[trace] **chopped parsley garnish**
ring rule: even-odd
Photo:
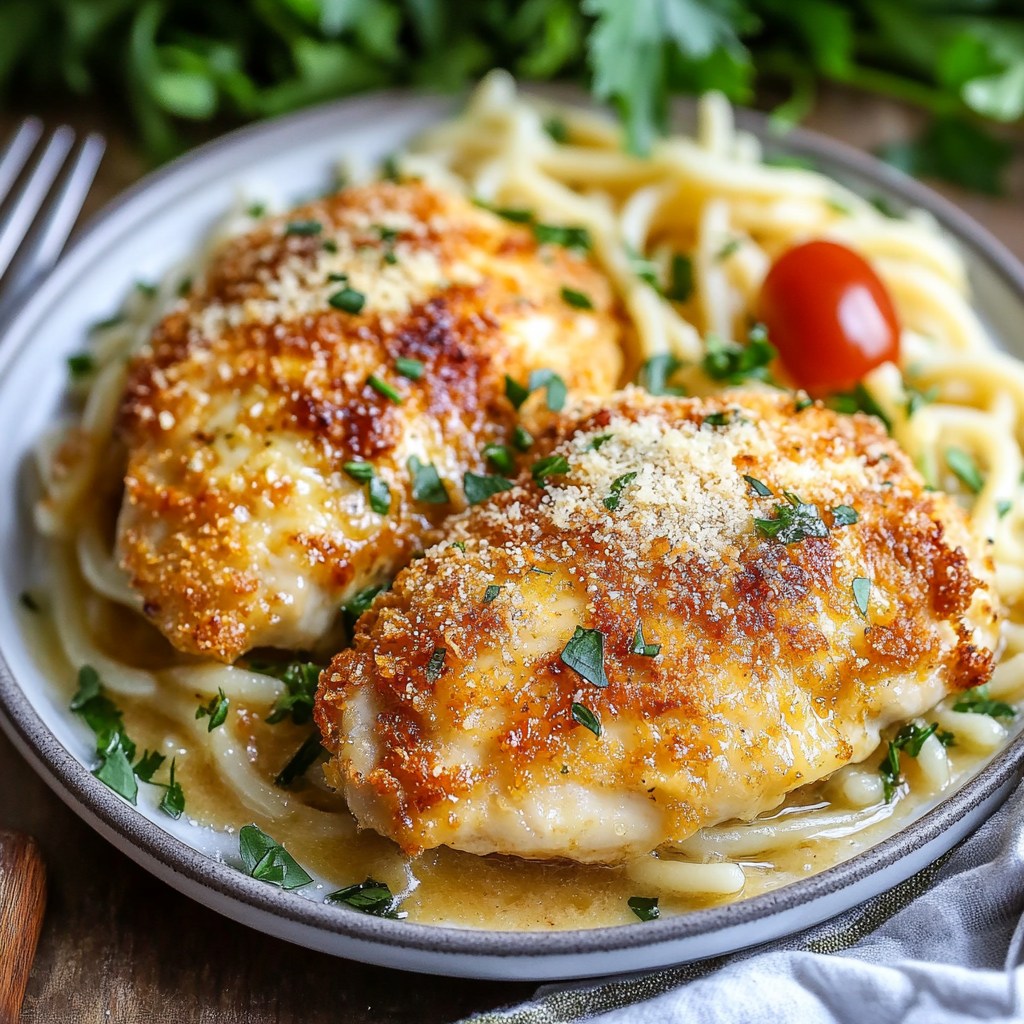
[[[588,230],[581,226],[563,226],[546,224],[534,222],[532,226],[535,237],[540,244],[555,244],[566,248],[584,251],[589,251],[592,245],[591,238]]]
[[[646,897],[632,896],[627,901],[627,906],[640,921],[647,922],[660,918],[659,897]]]
[[[566,457],[562,455],[551,455],[532,463],[531,472],[535,483],[539,486],[543,486],[546,480],[551,476],[568,474],[570,466]]]
[[[867,618],[868,607],[869,603],[872,584],[868,578],[864,577],[856,577],[852,583],[852,590],[857,607],[863,617]]]
[[[675,372],[681,368],[683,364],[673,355],[669,353],[661,353],[649,358],[643,365],[638,376],[638,383],[653,395],[665,395],[680,396],[685,394],[684,388],[671,386],[667,383]]]
[[[1014,718],[1017,712],[1013,706],[1007,703],[990,699],[987,685],[983,685],[967,691],[956,702],[953,707],[953,711],[982,714],[998,718]]]
[[[380,169],[380,175],[383,180],[392,182],[396,182],[400,181],[401,175],[398,164],[398,157],[394,154],[390,154],[381,162]]]
[[[485,589],[483,601],[485,604],[491,602],[498,597],[503,586],[495,584],[490,584]]]
[[[371,510],[380,515],[386,515],[390,509],[391,495],[388,485],[380,476],[373,476],[369,482],[368,493]]]
[[[329,305],[336,309],[352,314],[359,314],[364,307],[366,299],[365,294],[347,286],[327,297]]]
[[[920,408],[935,401],[939,395],[939,390],[937,386],[933,386],[926,391],[922,392],[906,384],[905,389],[907,395],[906,404],[906,413],[908,417],[912,417]]]
[[[702,360],[702,369],[711,379],[736,384],[749,380],[767,381],[769,377],[768,367],[777,354],[775,349],[769,341],[767,332],[763,325],[758,324],[751,328],[745,345],[710,334],[706,340],[705,354]]]
[[[380,240],[386,243],[392,243],[398,238],[399,232],[397,229],[389,227],[385,225],[373,225],[372,229],[377,233]]]
[[[794,398],[794,412],[800,412],[814,405],[814,400],[809,396],[804,394]]]
[[[926,741],[938,728],[937,722],[925,727],[911,723],[902,727],[894,740],[889,743],[886,755],[879,767],[879,771],[883,782],[885,803],[891,802],[901,781],[900,750],[904,751],[911,757],[918,757]]]
[[[828,535],[828,527],[821,519],[816,505],[802,502],[793,492],[785,492],[784,496],[788,504],[775,506],[775,519],[754,518],[755,529],[763,536],[776,540],[784,544],[792,544],[810,537],[824,537]]]
[[[883,422],[887,431],[891,432],[892,422],[870,393],[862,383],[858,383],[851,392],[839,393],[830,396],[826,404],[834,410],[846,414],[861,412],[874,416]]]
[[[615,511],[619,509],[623,489],[636,479],[638,472],[634,471],[622,475],[616,478],[612,483],[610,489],[610,493],[603,499],[603,503],[606,509],[610,511]]]
[[[196,720],[209,716],[208,732],[212,732],[216,728],[224,724],[226,720],[230,704],[230,700],[225,694],[222,688],[218,688],[218,692],[207,704],[198,706],[195,715]]]
[[[96,778],[103,782],[111,789],[134,805],[137,800],[138,787],[129,757],[121,745],[117,745],[110,751],[102,756],[100,764],[92,773]]]
[[[266,214],[266,207],[264,203],[259,202],[255,202],[248,207],[246,212],[249,217],[253,219],[258,219],[262,217]]]
[[[394,367],[396,372],[402,376],[415,381],[420,380],[423,376],[425,372],[425,366],[423,362],[414,358],[406,357],[400,357],[395,360]]]
[[[513,445],[521,452],[527,451],[534,444],[534,439],[530,432],[520,425],[516,425],[513,432],[512,439]]]
[[[602,733],[602,728],[599,716],[591,709],[579,702],[572,702],[571,707],[571,715],[574,721],[591,731],[595,736],[600,737]]]
[[[577,626],[573,635],[567,643],[560,655],[561,662],[576,672],[586,680],[596,686],[602,688],[607,687],[609,683],[604,668],[604,648],[605,636],[599,629],[590,629]]]
[[[304,724],[310,720],[321,667],[317,663],[298,660],[276,664],[272,663],[250,662],[249,668],[253,671],[279,679],[285,684],[285,691],[277,697],[266,722],[271,725],[279,723],[290,716],[293,722],[298,725]]]
[[[947,730],[941,730],[936,733],[936,737],[945,748],[949,748],[956,745],[956,739],[955,734]]]
[[[489,210],[504,219],[513,223],[528,224],[533,221],[533,211],[523,208],[495,207],[481,200],[476,200],[476,205]]]
[[[852,507],[844,504],[840,504],[832,509],[833,521],[833,526],[843,526],[855,524],[859,521],[859,513]]]
[[[945,453],[945,461],[947,466],[967,489],[974,494],[980,493],[984,486],[984,477],[971,455],[959,447],[948,447]]]
[[[415,501],[428,504],[447,504],[450,499],[435,467],[432,463],[423,463],[417,456],[413,455],[408,459],[407,466],[412,479],[412,494]]]
[[[550,117],[544,121],[543,127],[545,131],[556,143],[563,144],[567,142],[569,138],[569,131],[565,121],[559,117]]]
[[[275,777],[274,784],[280,787],[287,787],[296,779],[304,775],[311,766],[326,752],[321,743],[319,733],[313,733],[307,738]]]
[[[160,754],[158,751],[151,751],[146,750],[135,765],[134,772],[139,779],[145,782],[151,782],[153,774],[160,768],[166,759],[165,755]]]
[[[89,353],[76,353],[67,357],[67,365],[69,374],[73,380],[81,380],[93,373],[96,367],[95,360],[93,356]]]
[[[239,834],[239,854],[246,873],[252,877],[287,890],[299,888],[312,882],[312,878],[279,843],[254,824],[241,827]]]
[[[737,252],[741,244],[740,238],[731,238],[721,247],[715,255],[716,261],[724,261],[728,259]]]
[[[734,414],[735,410],[725,410],[721,411],[717,411],[706,414],[701,422],[701,426],[721,427],[730,425],[733,421]]]
[[[401,395],[394,386],[375,375],[371,374],[367,379],[367,384],[374,390],[394,403],[401,405],[403,400]]]
[[[451,543],[450,547],[458,550],[463,553],[467,552],[466,551],[466,545],[464,541],[459,540]]]
[[[510,376],[506,374],[505,379],[505,394],[515,409],[519,409],[529,396],[530,389],[517,382]]]
[[[358,482],[365,483],[372,479],[375,474],[373,463],[361,460],[351,460],[345,462],[342,467],[345,473]]]
[[[29,591],[22,591],[19,595],[19,604],[28,611],[33,613],[37,613],[41,611],[40,605],[34,597]]]
[[[397,911],[398,901],[387,884],[369,878],[362,882],[351,885],[328,894],[325,898],[325,902],[335,904],[343,904],[353,909],[376,916],[395,919],[408,916]]]
[[[514,472],[515,467],[514,457],[508,446],[497,444],[487,444],[482,451],[482,456],[498,470],[504,473]]]
[[[661,291],[656,264],[627,245],[626,251],[632,270],[636,277],[649,285],[657,291]]]
[[[441,647],[435,647],[428,661],[425,674],[428,682],[433,683],[439,679],[442,673],[447,652],[445,648]]]
[[[332,239],[323,240],[322,247],[323,250],[331,254],[337,254],[339,250],[337,242]]]
[[[597,451],[614,436],[612,433],[605,433],[591,438],[586,447],[586,450],[591,451]]]
[[[312,219],[308,220],[291,221],[286,224],[284,234],[287,236],[314,236],[320,234],[322,230],[322,224],[317,220]]]
[[[1010,512],[1013,507],[1013,501],[1006,499],[998,499],[995,505],[998,518],[1002,519]]]
[[[561,376],[549,369],[539,369],[531,372],[529,377],[528,384],[530,392],[544,387],[546,394],[546,402],[548,410],[556,412],[563,408],[567,397],[567,389],[564,381]]]
[[[342,607],[346,625],[350,629],[362,614],[370,608],[378,594],[387,590],[389,585],[381,585],[366,588],[360,591],[349,601],[345,603]]]
[[[469,505],[478,505],[498,493],[509,490],[514,486],[512,481],[502,476],[494,475],[480,475],[469,472],[465,472],[463,482],[465,497]]]
[[[158,808],[173,819],[178,820],[184,811],[185,805],[185,797],[181,785],[175,778],[176,760],[172,759],[169,772],[169,782],[164,788],[164,793]]]
[[[656,657],[660,652],[661,648],[661,644],[650,644],[646,643],[643,632],[643,626],[642,621],[638,621],[633,640],[631,649],[632,653],[647,657]]]
[[[563,300],[566,304],[574,308],[586,310],[593,310],[594,306],[588,295],[581,291],[563,286],[560,293]]]
[[[693,270],[691,257],[683,254],[675,254],[672,259],[670,267],[670,283],[665,293],[665,297],[676,302],[687,302],[693,294]]]
[[[743,478],[757,495],[764,497],[768,497],[773,496],[773,492],[761,481],[749,475],[744,475]]]

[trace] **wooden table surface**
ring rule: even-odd
[[[54,1024],[101,1021],[126,1022],[195,1021],[237,1024],[260,1022],[346,1022],[450,1022],[467,1014],[526,999],[535,987],[528,983],[507,984],[418,976],[331,958],[295,947],[233,923],[157,881],[95,834],[40,781],[0,734],[0,827],[27,831],[39,839],[49,870],[49,907],[21,1021]],[[841,91],[827,92],[809,125],[864,148],[912,133],[920,122],[917,114],[899,105]],[[93,109],[61,107],[46,119],[103,130],[111,143],[86,212],[91,212],[136,179],[145,168],[116,122]],[[987,226],[1020,257],[1024,257],[1024,162],[1019,159],[1010,173],[1009,197],[997,200],[945,188],[946,193]],[[0,131],[6,131],[17,115],[0,112]]]

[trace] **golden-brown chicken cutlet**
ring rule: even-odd
[[[177,648],[229,661],[256,645],[308,649],[332,629],[340,605],[363,588],[380,584],[430,542],[444,518],[464,507],[463,474],[485,471],[484,446],[507,443],[517,418],[506,393],[506,375],[525,386],[532,371],[551,370],[572,390],[606,394],[615,384],[621,368],[620,327],[609,284],[580,250],[538,239],[533,231],[424,183],[381,183],[349,189],[278,218],[224,244],[190,292],[165,318],[131,366],[118,427],[128,452],[124,499],[117,527],[117,552],[146,613]]]
[[[562,418],[516,486],[455,520],[442,543],[404,571],[358,623],[353,647],[338,654],[322,675],[316,715],[332,758],[328,773],[361,823],[395,839],[409,853],[443,844],[472,852],[615,862],[685,838],[704,825],[756,815],[779,804],[788,792],[871,754],[885,726],[921,713],[949,692],[983,683],[992,670],[999,623],[988,562],[958,507],[944,494],[929,493],[908,459],[872,417],[843,415],[776,394],[735,392],[704,400],[656,399],[631,389],[610,400],[587,402]]]

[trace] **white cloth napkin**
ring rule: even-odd
[[[1024,925],[1024,783],[994,816],[941,862],[862,907],[790,939],[711,962],[572,987],[544,986],[530,1004],[470,1018],[477,1024],[547,1024],[582,1020],[611,1024],[923,1024],[1024,1022]]]

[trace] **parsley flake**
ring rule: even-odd
[[[643,626],[642,621],[638,621],[631,648],[632,653],[647,657],[657,657],[661,650],[661,644],[650,644],[646,643],[643,632]]]
[[[616,478],[612,483],[610,489],[610,493],[603,499],[603,503],[606,509],[610,511],[616,511],[620,507],[622,490],[637,478],[638,472],[634,471],[622,475]]]
[[[627,901],[627,905],[636,917],[642,922],[648,922],[660,918],[659,897],[646,897],[632,896]]]
[[[140,780],[148,783],[152,781],[152,777],[160,768],[166,759],[165,755],[160,754],[158,751],[151,751],[146,750],[135,765],[134,770],[135,774]]]
[[[276,786],[284,788],[289,786],[294,780],[303,776],[314,763],[326,752],[320,741],[319,733],[312,733],[301,745],[275,777],[274,782]]]
[[[600,737],[602,733],[602,728],[599,716],[591,709],[579,702],[572,702],[571,707],[571,717],[578,723],[593,733],[596,737]]]
[[[957,700],[953,707],[953,711],[982,714],[997,718],[1014,718],[1018,712],[1013,706],[1007,703],[990,699],[987,685],[983,685],[967,691]]]
[[[299,888],[312,882],[312,878],[279,843],[253,823],[242,827],[239,832],[239,854],[246,873],[252,877],[287,890]]]
[[[612,433],[607,433],[591,438],[586,447],[586,450],[591,451],[597,451],[614,436]]]
[[[345,473],[358,482],[365,483],[370,481],[375,474],[374,468],[372,463],[361,460],[351,460],[345,462],[342,467]]]
[[[230,703],[222,688],[218,688],[217,694],[205,705],[200,705],[196,710],[195,716],[196,720],[209,716],[208,732],[212,732],[216,728],[224,724],[226,720]]]
[[[325,902],[333,904],[343,904],[355,910],[375,916],[394,919],[408,916],[403,912],[397,912],[398,902],[387,884],[369,878],[364,881],[348,886],[328,894],[325,898]]]
[[[485,589],[483,601],[486,604],[491,602],[497,598],[502,588],[502,585],[490,584]]]
[[[570,466],[566,457],[562,455],[551,455],[534,462],[531,468],[531,473],[535,482],[539,486],[544,486],[547,479],[551,476],[568,474]]]
[[[560,293],[563,300],[566,304],[573,308],[585,310],[593,310],[594,308],[592,301],[588,295],[581,291],[563,286]]]
[[[669,385],[668,381],[684,365],[675,356],[669,353],[661,353],[649,358],[643,365],[638,376],[638,384],[645,389],[652,395],[664,395],[681,396],[685,394],[684,388]]]
[[[561,662],[576,672],[586,680],[599,688],[606,688],[609,684],[604,668],[604,651],[605,635],[599,630],[577,626],[573,635],[567,643],[560,655]]]
[[[694,289],[692,258],[684,254],[674,254],[670,266],[670,283],[665,293],[665,297],[672,301],[682,303],[691,299]]]
[[[984,477],[973,458],[969,453],[960,448],[954,446],[946,449],[945,454],[945,461],[947,466],[967,489],[974,494],[980,493],[984,486]]]
[[[164,793],[158,808],[173,819],[178,820],[184,811],[185,805],[185,796],[180,783],[175,778],[176,760],[172,759],[169,772],[169,782],[164,788]]]
[[[76,353],[67,357],[67,365],[69,374],[72,380],[79,381],[91,375],[96,369],[95,358],[89,353]]]
[[[365,294],[347,286],[327,297],[330,307],[352,314],[359,314],[365,306]]]
[[[517,425],[514,429],[512,438],[512,442],[515,448],[521,452],[527,451],[534,444],[534,439],[530,432],[520,425]]]
[[[360,616],[371,607],[377,595],[387,590],[388,585],[370,586],[359,591],[351,600],[345,603],[342,608],[346,624],[350,630]]]
[[[482,451],[482,456],[498,470],[504,473],[512,473],[515,468],[514,456],[506,445],[496,444],[487,444]]]
[[[777,505],[775,509],[776,515],[774,519],[754,518],[756,531],[763,536],[787,544],[799,542],[809,537],[824,537],[828,535],[828,527],[821,519],[816,505],[802,502],[796,495],[785,491],[784,496],[789,505]]]
[[[464,473],[463,485],[466,500],[469,505],[478,505],[498,493],[509,490],[514,486],[513,481],[499,475],[480,475],[469,472]]]
[[[569,140],[569,129],[564,119],[554,116],[545,120],[543,126],[545,131],[555,143],[564,144]]]
[[[546,402],[548,410],[556,412],[563,409],[567,395],[567,388],[562,377],[550,369],[538,369],[530,373],[528,384],[530,392],[542,388],[546,390]]]
[[[868,578],[864,577],[856,577],[852,583],[852,590],[857,607],[863,617],[867,618],[868,607],[869,603],[872,584]]]
[[[285,663],[250,662],[248,667],[252,671],[278,679],[285,684],[285,691],[279,694],[266,720],[267,724],[274,725],[290,717],[293,723],[299,725],[307,723],[311,718],[321,666],[315,663],[296,659]]]
[[[761,481],[749,475],[744,475],[743,478],[757,495],[764,497],[768,497],[773,496],[773,492]]]
[[[441,676],[444,666],[447,650],[442,647],[435,647],[428,661],[425,672],[428,682],[435,683]]]
[[[505,378],[505,392],[506,396],[515,409],[519,409],[529,396],[531,390],[518,382],[506,373]]]
[[[1013,507],[1013,501],[1006,499],[1000,499],[996,501],[995,507],[998,518],[1002,519],[1010,512]]]
[[[554,244],[567,248],[582,251],[589,251],[592,246],[591,238],[588,230],[581,226],[560,226],[534,222],[532,226],[534,235],[539,244]]]
[[[412,479],[412,496],[415,501],[428,504],[448,504],[450,499],[447,492],[434,465],[430,463],[423,463],[417,456],[413,455],[408,459],[407,466]]]
[[[840,504],[832,509],[833,521],[833,526],[843,526],[855,524],[859,521],[859,513],[852,507],[844,504]]]
[[[768,367],[777,355],[776,349],[769,343],[767,332],[763,325],[758,324],[750,329],[745,345],[710,334],[705,342],[705,352],[701,366],[710,379],[736,384],[749,380],[767,381],[769,377]]]
[[[406,357],[400,357],[395,360],[394,365],[395,371],[400,375],[415,381],[419,380],[424,376],[425,370],[425,366],[423,362],[414,358]]]
[[[403,400],[401,394],[392,385],[375,375],[371,374],[367,379],[367,384],[374,390],[394,403],[400,405]]]
[[[727,260],[739,250],[741,243],[740,238],[731,238],[724,243],[715,255],[715,260],[721,262]]]
[[[320,221],[313,219],[288,222],[285,227],[284,234],[287,236],[314,236],[320,234],[322,230],[322,225]]]
[[[375,475],[369,482],[368,493],[371,510],[380,515],[386,515],[390,509],[391,495],[389,487],[385,480]]]

